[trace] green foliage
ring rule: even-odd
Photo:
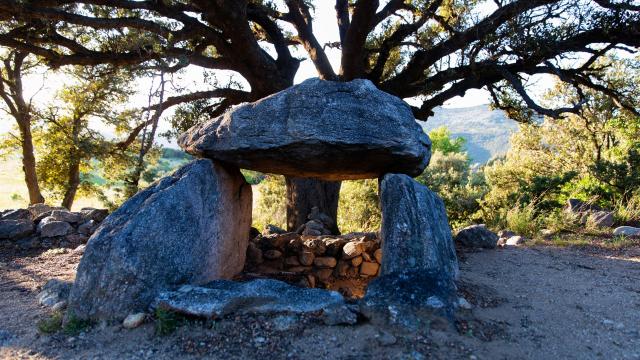
[[[39,181],[50,198],[59,199],[75,194],[76,189],[80,195],[96,194],[101,190],[93,183],[91,174],[97,172],[100,164],[110,162],[106,159],[114,156],[111,142],[90,124],[97,122],[119,129],[125,127],[134,114],[124,111],[117,111],[118,105],[124,104],[132,93],[130,86],[131,76],[128,71],[116,71],[103,67],[77,67],[65,73],[73,82],[58,92],[56,101],[38,114],[40,125],[34,132],[38,152],[37,170]],[[118,167],[107,169],[112,175]],[[122,158],[118,158],[118,162],[122,162]]]
[[[262,173],[257,171],[255,171],[243,169],[241,171],[247,182],[252,185],[256,185],[260,183],[265,177],[266,176]]]
[[[155,330],[156,334],[160,336],[164,336],[172,334],[176,329],[184,324],[184,317],[174,312],[166,310],[159,308],[157,308],[155,312]]]
[[[64,323],[63,330],[66,335],[73,336],[77,335],[94,325],[94,324],[91,320],[81,319],[77,317],[73,314],[70,314],[66,322]]]
[[[454,152],[444,153],[438,150],[432,154],[431,163],[417,179],[421,183],[427,186],[441,196],[445,204],[449,220],[453,227],[461,227],[471,222],[473,216],[479,209],[479,201],[486,192],[486,187],[483,174],[472,170],[466,153]]]
[[[532,237],[537,233],[540,227],[538,220],[536,217],[536,211],[534,206],[531,203],[525,207],[515,206],[506,213],[506,227],[517,234],[521,234],[525,236]]]
[[[378,189],[378,183],[377,179],[368,179],[364,180],[343,181],[341,186],[338,213],[338,224],[339,228],[342,233],[366,231],[376,231],[380,229],[381,219],[381,213],[379,204]]]
[[[532,234],[535,224],[543,224],[548,228],[559,231],[576,229],[575,219],[569,219],[559,211],[568,198],[575,198],[617,211],[616,220],[623,222],[628,221],[635,216],[637,205],[633,197],[640,189],[640,118],[620,107],[609,98],[588,89],[582,89],[587,101],[581,114],[569,114],[559,119],[547,119],[537,124],[523,124],[511,140],[511,149],[504,158],[487,165],[484,171],[490,190],[480,202],[482,207],[476,216],[496,228],[508,227],[515,231],[514,225]],[[625,67],[625,63],[615,62],[610,65],[606,80],[620,85],[619,92],[637,95],[638,68],[626,67],[627,71],[620,71],[620,67]],[[572,87],[560,85],[547,96],[551,104],[556,106],[579,101],[578,95]],[[627,78],[637,79],[628,83]]]
[[[253,226],[258,229],[262,229],[269,224],[275,225],[279,227],[286,228],[286,191],[285,180],[283,176],[277,175],[267,174],[257,187],[254,203],[253,216]]]
[[[40,332],[44,334],[52,334],[57,332],[62,329],[63,314],[60,312],[55,312],[50,316],[44,319],[38,320],[37,327]]]
[[[429,136],[431,140],[432,144],[432,151],[434,152],[438,151],[446,155],[452,153],[456,153],[460,154],[464,152],[464,147],[466,142],[464,138],[460,137],[456,138],[451,138],[451,132],[444,126],[434,129],[429,132]]]

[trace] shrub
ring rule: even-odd
[[[44,334],[52,334],[58,332],[62,328],[63,314],[60,312],[55,312],[49,317],[41,320],[37,322],[37,327],[40,332]]]
[[[344,181],[341,185],[338,213],[338,226],[342,233],[364,231],[375,231],[379,230],[381,222],[381,213],[379,205],[378,187],[378,183],[376,179],[369,179],[365,180]]]
[[[262,229],[269,224],[284,228],[286,227],[286,191],[285,180],[283,176],[270,174],[265,176],[263,180],[256,186],[257,191],[254,191],[253,222],[253,226],[258,229]]]
[[[507,228],[517,233],[530,237],[534,237],[540,228],[536,216],[536,212],[533,205],[527,205],[523,207],[517,205],[508,211],[506,215],[506,222]]]

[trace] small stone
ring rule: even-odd
[[[370,276],[375,276],[377,273],[380,266],[380,265],[374,262],[368,262],[366,261],[361,264],[360,269],[360,274]]]
[[[351,264],[355,267],[361,266],[359,265],[362,264],[363,260],[362,256],[358,256],[351,259]]]
[[[462,309],[469,310],[473,309],[472,308],[472,306],[465,298],[461,297],[459,298],[458,299],[458,307]]]
[[[247,251],[247,257],[250,263],[257,264],[261,264],[263,261],[263,254],[262,250],[257,247],[256,245],[251,242],[248,244]]]
[[[486,228],[485,224],[477,224],[475,225],[471,225],[460,230],[455,237],[454,241],[465,247],[472,248],[481,248],[492,249],[496,248],[499,236]]]
[[[298,266],[301,264],[296,256],[290,256],[285,259],[285,265],[290,266]]]
[[[587,221],[594,225],[594,226],[602,228],[611,227],[614,225],[614,217],[612,212],[606,211],[595,211],[589,215]]]
[[[6,219],[0,220],[0,239],[16,239],[23,238],[30,235],[34,232],[34,226],[33,222],[29,219]]]
[[[73,231],[73,227],[69,223],[61,221],[56,220],[52,216],[48,216],[50,217],[45,218],[39,223],[38,228],[42,237],[46,237],[65,236]]]
[[[362,256],[364,261],[368,262],[372,262],[373,260],[372,258],[368,253],[364,252],[363,251]]]
[[[86,246],[87,245],[83,244],[78,246],[73,250],[73,253],[78,254],[83,254],[86,248]]]
[[[325,268],[333,268],[337,265],[337,261],[335,258],[331,257],[316,257],[314,261],[314,265],[318,267]]]
[[[509,238],[508,238],[505,243],[508,246],[515,246],[523,244],[525,242],[525,238],[521,236],[513,236]]]
[[[0,217],[3,220],[27,220],[31,221],[32,217],[30,212],[26,209],[16,209],[12,210],[9,210],[3,213]]]
[[[382,263],[382,249],[377,249],[374,253],[374,257],[376,261],[380,264]]]
[[[314,262],[315,256],[312,252],[308,251],[303,251],[299,256],[299,260],[301,265],[308,266],[312,265]]]
[[[78,233],[86,235],[90,235],[94,232],[97,227],[97,223],[93,220],[89,220],[79,225],[77,231],[78,229]]]
[[[41,292],[37,295],[37,299],[39,304],[44,306],[51,307],[62,301],[66,301],[69,295],[72,284],[67,282],[61,281],[56,279],[52,279],[47,282],[42,288]]]
[[[354,278],[358,276],[359,272],[359,267],[353,267],[353,266],[349,268],[347,272],[347,277],[352,278]]]
[[[57,312],[63,311],[67,306],[67,302],[65,299],[54,304],[51,308],[52,311]]]
[[[316,279],[314,275],[310,274],[309,273],[306,277],[308,283],[310,288],[315,288],[316,284]]]
[[[315,273],[319,280],[325,282],[327,281],[331,278],[333,271],[332,269],[328,269],[324,268],[326,269],[317,269],[315,272]]]
[[[81,214],[83,219],[92,220],[98,223],[102,222],[109,215],[109,211],[106,209],[99,209],[87,207],[81,209]]]
[[[613,234],[615,236],[640,236],[640,228],[629,226],[621,226],[614,229]]]
[[[362,254],[363,250],[362,244],[359,242],[349,242],[343,247],[342,256],[345,259],[351,259],[358,256]]]
[[[271,224],[267,224],[269,225],[266,225],[262,233],[263,235],[278,234],[283,234],[287,232],[287,231],[277,226]]]
[[[268,247],[276,249],[282,249],[286,245],[290,243],[290,241],[299,237],[298,233],[282,233],[284,234],[279,234],[263,235],[262,239],[261,239],[260,243],[263,244],[263,248]]]
[[[287,271],[295,273],[301,273],[306,272],[311,270],[311,267],[307,266],[298,266],[296,267],[292,267],[288,269],[287,270]]]
[[[56,221],[58,221],[70,223],[77,223],[81,221],[82,217],[80,214],[71,212],[67,210],[53,210],[50,216]]]
[[[348,270],[350,266],[349,263],[341,260],[338,263],[335,270],[336,276],[341,277],[346,277],[347,273]]]
[[[322,255],[324,254],[326,250],[326,246],[323,241],[317,238],[313,238],[308,240],[304,241],[304,245],[307,250],[312,252],[313,254],[317,256]]]
[[[283,253],[277,250],[268,250],[263,253],[264,258],[271,260],[275,260],[281,258]]]
[[[379,344],[382,346],[389,346],[395,344],[397,341],[396,337],[386,332],[383,332],[377,339]]]
[[[124,320],[122,324],[124,328],[128,329],[132,329],[136,328],[142,324],[144,322],[146,315],[145,313],[137,313],[133,314],[129,314]]]

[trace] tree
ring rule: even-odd
[[[515,115],[525,109],[556,117],[564,113],[578,111],[583,100],[563,108],[545,108],[529,95],[527,79],[531,75],[554,74],[573,87],[585,86],[605,93],[630,109],[624,96],[599,82],[599,71],[592,71],[590,65],[610,51],[630,51],[640,45],[640,6],[629,0],[521,0],[488,2],[476,0],[375,0],[335,0],[336,21],[340,36],[335,42],[321,44],[314,33],[313,9],[328,3],[300,0],[176,1],[86,0],[3,0],[0,4],[0,13],[7,29],[0,36],[0,45],[33,53],[48,60],[50,66],[110,64],[115,66],[146,65],[162,58],[166,72],[177,71],[191,65],[213,70],[226,69],[239,74],[249,85],[243,90],[226,84],[166,98],[158,107],[162,109],[186,102],[215,98],[207,112],[210,117],[220,114],[231,105],[260,98],[292,85],[300,60],[296,56],[300,47],[314,64],[319,77],[330,80],[348,81],[357,78],[369,79],[382,90],[403,98],[419,98],[422,104],[412,107],[417,118],[427,119],[434,108],[472,88],[486,88],[492,93],[495,105]],[[289,200],[317,198],[321,203],[334,207],[338,186],[296,186],[298,179],[289,179]],[[340,68],[335,72],[326,51],[326,47],[340,49]],[[306,217],[303,206],[293,202],[291,216]],[[299,223],[301,219],[290,219],[289,224]],[[480,6],[491,11],[478,11]]]
[[[25,99],[23,84],[23,78],[36,64],[28,59],[29,52],[12,50],[5,53],[2,57],[2,62],[0,74],[0,96],[4,102],[8,113],[16,121],[19,131],[19,137],[17,137],[22,154],[22,164],[25,180],[29,195],[29,204],[43,203],[45,200],[41,192],[36,171],[36,164],[32,131],[32,126],[34,111],[31,100]]]
[[[58,92],[55,102],[48,107],[40,116],[43,122],[41,146],[37,169],[43,185],[48,190],[56,197],[61,199],[61,206],[71,209],[78,191],[95,192],[90,173],[96,169],[95,162],[99,163],[112,156],[115,147],[112,141],[107,140],[95,127],[90,126],[91,121],[116,128],[125,126],[129,119],[130,113],[117,110],[129,97],[132,92],[130,85],[132,73],[122,70],[113,70],[104,66],[93,66],[91,67],[74,67],[67,72],[68,79],[73,80]]]

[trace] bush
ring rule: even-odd
[[[523,207],[519,206],[516,206],[509,210],[506,215],[506,225],[508,229],[518,234],[521,234],[528,237],[534,237],[537,233],[540,227],[536,217],[536,212],[533,205],[528,205]]]
[[[268,174],[264,178],[256,187],[254,193],[253,220],[253,226],[259,229],[263,229],[266,225],[271,224],[279,227],[286,228],[286,188],[284,176]]]
[[[341,185],[338,213],[338,226],[342,233],[365,231],[375,231],[379,230],[381,223],[381,213],[379,205],[378,186],[377,178],[364,180],[344,181]]]

